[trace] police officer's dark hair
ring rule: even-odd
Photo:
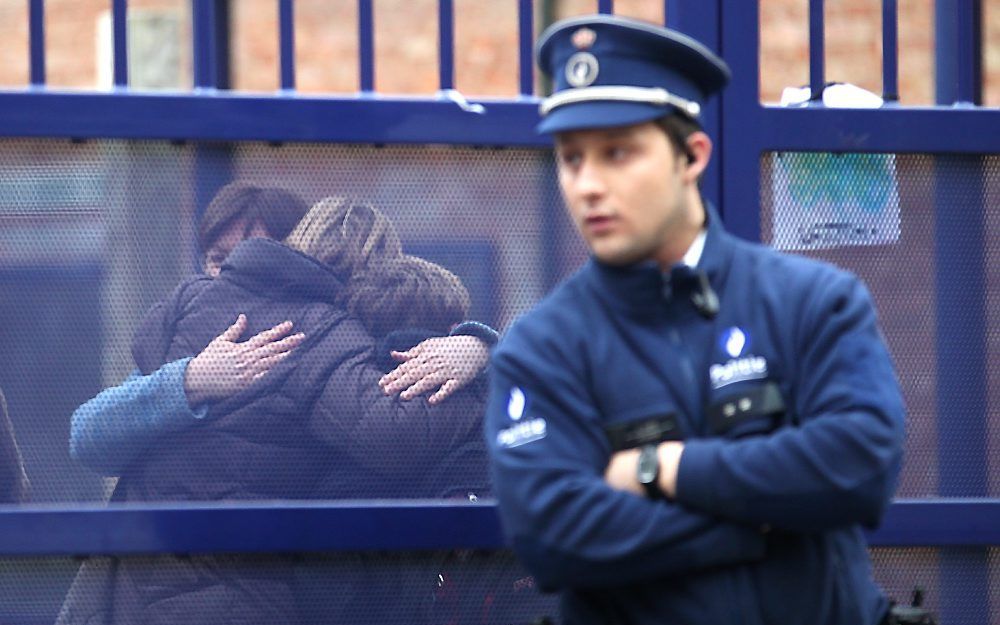
[[[680,114],[670,114],[656,119],[655,123],[663,130],[667,137],[676,154],[682,154],[686,156],[689,162],[694,160],[693,155],[690,151],[687,145],[687,139],[695,132],[702,130],[701,126],[696,122],[687,117]]]
[[[258,186],[241,181],[234,181],[222,187],[212,200],[199,221],[198,242],[201,252],[205,253],[220,235],[235,222],[245,218],[248,233],[257,222],[276,240],[284,239],[294,228],[310,208],[298,195],[284,189]]]

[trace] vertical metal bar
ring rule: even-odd
[[[669,27],[680,31],[696,39],[712,50],[724,56],[722,33],[723,10],[728,10],[722,0],[706,1],[694,4],[686,0],[665,0],[665,16]],[[709,100],[702,109],[701,124],[709,136],[720,146],[724,140],[723,111],[727,98],[736,97],[743,107],[751,106],[756,97],[756,86],[751,93],[732,96],[732,87]],[[701,190],[706,199],[714,204],[728,221],[722,196],[721,176],[728,153],[726,149],[716,149],[701,181]],[[756,30],[747,30],[745,44],[749,48],[738,48],[742,53],[749,49],[756,50]],[[752,79],[756,85],[756,62],[741,71],[754,73]],[[741,174],[740,178],[753,178]],[[744,2],[732,3],[741,6]],[[756,17],[751,24],[756,25]]]
[[[598,13],[605,14],[613,14],[613,0],[598,0]]]
[[[982,70],[983,56],[982,17],[983,11],[982,0],[963,0],[958,12],[959,18],[959,28],[958,41],[963,45],[962,50],[963,61],[959,65],[959,97],[960,101],[981,105],[982,99],[983,74]]]
[[[229,0],[192,0],[192,15],[194,80],[196,88],[211,88],[226,89],[230,88],[230,61],[229,48],[230,38],[229,17],[230,13]]]
[[[217,63],[213,39],[217,19],[215,2],[200,0],[192,0],[193,53],[194,69],[194,82],[196,88],[208,88],[215,87],[216,63]]]
[[[231,63],[230,46],[231,36],[230,21],[231,11],[230,0],[206,0],[214,2],[214,29],[212,33],[214,45],[214,78],[215,86],[219,89],[231,89]]]
[[[127,27],[127,0],[113,0],[112,9],[113,55],[113,82],[115,87],[124,87],[128,85],[128,50]]]
[[[363,92],[374,92],[374,21],[372,0],[359,0],[358,4],[359,26],[359,89]]]
[[[760,112],[759,99],[759,6],[757,1],[727,2],[720,1],[720,17],[722,24],[722,51],[733,72],[732,82],[724,91],[722,98],[720,149],[713,151],[713,161],[718,153],[723,155],[720,171],[725,184],[720,186],[722,218],[730,232],[751,241],[760,241],[760,208],[761,189],[760,168],[761,147],[760,138],[740,130],[755,125]],[[674,21],[675,15],[668,12],[668,20]]]
[[[936,395],[938,447],[938,495],[942,497],[986,497],[988,490],[988,421],[987,372],[988,354],[982,347],[987,334],[986,307],[985,189],[982,157],[975,155],[939,155],[935,162],[935,200],[936,342],[937,364]],[[939,557],[940,617],[942,623],[975,622],[972,616],[989,614],[990,569],[987,549],[965,549],[942,549]]]
[[[519,95],[531,95],[533,91],[533,47],[534,29],[532,0],[518,0],[518,24],[519,74]]]
[[[295,90],[295,66],[294,15],[293,0],[279,0],[279,47],[280,69],[280,82],[282,90]]]
[[[439,0],[439,89],[444,90],[454,88],[454,21],[453,0]]]
[[[940,497],[972,497],[986,495],[985,469],[988,465],[985,425],[988,417],[986,409],[986,356],[980,345],[986,333],[985,312],[983,164],[979,157],[938,156],[935,165],[936,260],[937,416]],[[981,7],[978,0],[937,0],[935,4],[936,102],[946,106],[960,101],[981,103]],[[989,556],[985,549],[943,549],[939,555],[940,622],[971,622],[967,615],[989,612]],[[978,605],[968,605],[972,597]]]
[[[44,86],[46,81],[46,70],[44,24],[44,0],[30,0],[29,7],[29,56],[30,60],[29,73],[29,78],[31,86]]]
[[[825,69],[824,65],[825,55],[824,27],[825,21],[823,0],[809,0],[809,45],[810,67],[810,99],[820,101],[825,87]]]
[[[982,9],[981,0],[935,0],[936,98],[938,104],[947,105],[959,102],[982,104],[982,34],[981,21]]]
[[[895,101],[899,100],[898,85],[898,9],[897,0],[883,0],[882,8],[883,52],[883,79],[882,96],[884,101]]]

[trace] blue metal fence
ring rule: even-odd
[[[452,0],[439,1],[439,95],[390,99],[375,94],[374,17],[372,0],[358,0],[359,95],[309,98],[295,93],[294,1],[278,0],[280,91],[272,95],[245,95],[228,90],[228,3],[222,0],[192,1],[194,90],[186,94],[132,93],[127,87],[126,0],[113,0],[114,92],[70,93],[45,87],[44,2],[29,0],[30,89],[0,92],[0,137],[48,137],[222,141],[439,144],[548,147],[532,130],[538,115],[531,56],[535,7],[531,0],[517,0],[519,43],[518,96],[507,100],[482,100],[486,113],[471,112],[447,95],[454,86],[454,8]],[[810,75],[813,103],[797,110],[759,104],[759,3],[665,0],[668,24],[695,36],[722,53],[733,68],[734,81],[723,97],[705,110],[705,125],[722,147],[705,180],[706,194],[720,205],[729,228],[745,238],[760,239],[761,176],[755,174],[762,154],[777,151],[924,153],[942,155],[937,165],[941,179],[956,180],[949,163],[999,152],[1000,110],[981,108],[981,3],[975,0],[937,0],[937,107],[898,106],[897,0],[883,0],[883,109],[825,109],[820,99],[825,81],[823,0],[810,0]],[[492,505],[366,504],[176,507],[167,506],[129,510],[86,508],[9,510],[0,513],[0,555],[30,555],[199,551],[316,551],[346,549],[502,548],[502,538]],[[874,545],[987,547],[1000,544],[1000,503],[984,491],[968,492],[962,485],[986,483],[986,356],[953,348],[974,343],[987,334],[983,256],[985,206],[981,202],[947,214],[954,227],[940,230],[937,256],[938,428],[941,469],[938,500],[897,501],[882,527],[869,535]],[[973,585],[986,591],[989,572],[984,554],[979,570],[942,561],[943,605],[947,617],[949,585]],[[599,11],[613,12],[612,0],[598,0]],[[951,252],[961,246],[981,251],[959,256]],[[981,180],[958,176],[963,185],[982,185]],[[935,203],[942,212],[947,196]]]

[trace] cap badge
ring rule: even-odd
[[[571,37],[572,44],[579,50],[585,50],[591,47],[596,40],[596,34],[594,30],[584,27],[575,31]]]
[[[566,65],[566,78],[568,83],[573,87],[580,88],[589,86],[595,81],[598,75],[599,67],[597,58],[592,54],[588,52],[578,52],[570,57]]]

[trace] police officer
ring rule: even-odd
[[[496,352],[486,429],[502,519],[517,553],[543,588],[559,590],[565,623],[605,623],[874,625],[887,618],[889,603],[874,583],[861,527],[877,525],[894,491],[902,454],[904,409],[891,360],[882,339],[869,293],[855,276],[822,262],[785,255],[726,234],[716,212],[702,200],[697,184],[712,155],[712,142],[698,124],[703,103],[728,82],[728,66],[698,42],[671,30],[618,17],[591,16],[558,22],[541,35],[536,60],[554,81],[554,94],[542,103],[539,132],[554,134],[559,181],[568,211],[591,251],[591,260],[512,327]]]

